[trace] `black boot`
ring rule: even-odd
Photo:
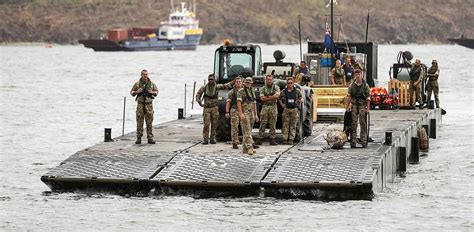
[[[202,144],[204,145],[208,145],[209,141],[208,143],[208,140],[203,140]]]
[[[216,140],[215,139],[211,139],[210,142],[210,144],[216,144]]]
[[[152,139],[148,139],[148,144],[156,144],[156,141]]]
[[[232,148],[234,149],[238,149],[238,145],[234,143],[233,142]]]
[[[270,143],[270,145],[278,145],[278,144],[275,140],[275,138],[271,138]]]
[[[135,144],[141,144],[141,138],[137,138],[137,141],[136,139]]]

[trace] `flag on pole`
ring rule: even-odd
[[[331,31],[327,22],[326,23],[326,29],[324,39],[323,46],[328,53],[334,54],[337,59],[339,59],[339,52],[333,40],[331,35]]]

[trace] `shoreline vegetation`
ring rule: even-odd
[[[145,26],[159,26],[160,22],[167,20],[170,7],[170,0],[1,0],[0,5],[0,13],[2,17],[0,24],[0,45],[31,44],[78,44],[78,39],[97,38],[106,34],[107,30],[114,28],[125,28]],[[442,1],[428,0],[413,1],[409,0],[391,1],[369,0],[338,0],[335,6],[334,29],[333,37],[335,41],[365,41],[365,31],[367,14],[370,10],[370,19],[368,40],[381,44],[448,44],[447,38],[460,37],[463,33],[465,38],[474,37],[470,22],[474,22],[474,14],[468,11],[474,8],[474,2],[451,0]],[[227,38],[237,43],[298,44],[298,13],[301,17],[302,40],[323,41],[326,24],[330,19],[326,1],[300,0],[196,0],[197,16],[204,31],[200,44],[219,44]],[[175,5],[182,1],[174,0]]]

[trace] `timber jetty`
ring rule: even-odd
[[[108,192],[123,195],[149,196],[158,195],[191,195],[195,197],[236,196],[265,196],[281,198],[320,199],[336,200],[359,199],[370,199],[378,192],[382,192],[388,183],[393,181],[397,174],[404,173],[409,163],[418,163],[420,154],[417,129],[424,127],[430,138],[436,138],[436,129],[441,122],[441,109],[427,109],[423,110],[371,110],[370,137],[374,140],[365,148],[349,148],[348,142],[344,149],[338,150],[329,149],[323,137],[330,129],[342,129],[342,123],[314,123],[313,128],[313,135],[305,138],[300,143],[293,145],[270,146],[266,143],[258,149],[255,155],[242,154],[240,149],[234,151],[229,143],[218,143],[214,145],[202,145],[202,117],[190,117],[156,125],[153,129],[157,143],[153,145],[148,144],[134,145],[135,131],[114,139],[110,142],[104,142],[77,152],[42,176],[41,180],[53,190],[58,192],[69,191]]]

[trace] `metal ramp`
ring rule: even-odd
[[[278,156],[276,154],[266,155],[254,155],[252,156],[244,155],[240,153],[207,153],[189,154],[183,153],[179,154],[160,171],[151,181],[151,185],[158,185],[169,194],[174,191],[181,190],[180,195],[191,189],[194,194],[196,189],[201,190],[215,190],[221,192],[226,192],[232,195],[238,195],[247,192],[255,194],[259,191],[260,182],[273,164]]]
[[[155,153],[144,150],[129,149],[123,150],[105,150],[101,151],[93,150],[83,150],[76,153],[70,157],[41,177],[41,180],[47,184],[53,190],[95,189],[117,191],[124,191],[132,189],[136,189],[147,188],[147,181],[161,169],[168,162],[176,155],[172,153]]]

